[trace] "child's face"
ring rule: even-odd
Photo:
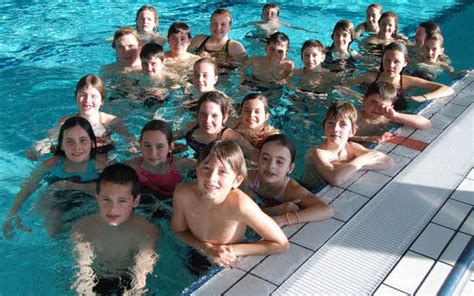
[[[91,151],[93,144],[91,139],[86,131],[81,126],[77,125],[64,131],[63,140],[61,144],[62,149],[69,160],[77,163],[89,160]]]
[[[221,106],[211,101],[208,101],[201,104],[198,114],[198,120],[199,128],[207,134],[212,135],[219,133],[222,129],[225,122],[227,118],[223,115],[222,111]]]
[[[425,42],[423,46],[425,58],[430,62],[437,62],[440,55],[443,54],[444,50],[439,41],[430,39],[430,40],[425,41]]]
[[[406,58],[402,52],[397,50],[388,50],[384,53],[382,61],[383,65],[383,71],[389,73],[391,77],[392,76],[399,75],[403,69],[407,64]]]
[[[379,10],[373,7],[370,7],[366,12],[366,21],[373,25],[377,25],[380,18],[381,14]]]
[[[261,127],[269,118],[269,114],[265,112],[265,108],[264,104],[261,100],[257,99],[252,99],[254,100],[249,100],[245,102],[242,109],[242,113],[240,122],[244,125],[251,129],[256,129]]]
[[[425,28],[419,26],[416,31],[415,35],[414,39],[415,38],[416,45],[421,46],[419,47],[423,46],[426,36],[427,36]]]
[[[281,61],[285,60],[288,54],[288,44],[287,42],[283,42],[281,43],[270,43],[266,48],[266,54],[269,59],[273,61]]]
[[[145,163],[152,166],[156,166],[167,161],[168,156],[171,149],[170,145],[168,143],[166,135],[160,131],[154,130],[143,132],[141,143],[140,144],[141,150],[143,155],[143,159]]]
[[[214,15],[211,19],[210,27],[211,31],[211,35],[216,38],[221,39],[227,36],[231,29],[230,18],[224,15]]]
[[[310,70],[315,68],[319,66],[324,60],[325,58],[325,54],[321,52],[318,48],[314,47],[308,47],[303,50],[302,56],[302,60],[305,67],[306,68]]]
[[[381,20],[380,25],[380,32],[387,36],[392,36],[393,34],[396,30],[396,23],[394,18],[392,17],[383,17],[385,18]]]
[[[103,103],[102,97],[99,91],[93,85],[89,85],[82,89],[77,92],[76,101],[80,114],[85,115],[91,115],[96,114],[99,110]]]
[[[259,174],[260,178],[264,181],[270,183],[278,182],[283,180],[285,176],[293,171],[294,167],[294,163],[291,162],[291,154],[288,148],[283,146],[277,142],[269,142],[264,145],[261,150],[258,162]]]
[[[267,8],[262,12],[261,16],[262,20],[266,21],[267,22],[274,22],[279,20],[278,9],[276,8]]]
[[[110,182],[102,182],[100,193],[96,194],[96,199],[98,203],[101,218],[108,224],[112,226],[117,226],[129,219],[133,212],[133,209],[139,205],[140,197],[134,198],[132,194],[132,184],[118,184]]]
[[[392,103],[390,100],[386,100],[381,97],[381,96],[377,94],[373,94],[368,97],[364,98],[363,107],[363,108],[366,113],[375,117],[385,114],[383,112],[384,108],[387,108],[392,107]]]
[[[137,26],[140,33],[148,33],[153,32],[154,28],[157,26],[157,22],[155,20],[155,16],[153,12],[149,10],[143,10],[140,14],[136,21]]]
[[[351,121],[348,119],[337,119],[334,117],[330,117],[326,119],[324,127],[324,134],[327,140],[332,143],[337,144],[343,145],[347,142],[349,138],[355,134]]]
[[[191,42],[191,41],[188,36],[188,32],[182,31],[179,32],[171,35],[168,39],[169,44],[170,48],[170,51],[173,52],[179,53],[186,52]]]
[[[143,59],[141,62],[142,66],[142,72],[150,76],[160,76],[163,66],[163,61],[157,56],[152,56],[147,59]]]
[[[139,59],[140,46],[138,41],[134,35],[130,34],[126,34],[118,38],[115,43],[115,47],[117,56],[120,61],[126,63],[127,65],[131,65]]]
[[[334,33],[332,37],[334,44],[335,47],[347,50],[347,49],[349,45],[352,40],[351,34],[341,28],[338,28]]]
[[[238,187],[243,180],[243,176],[237,176],[233,169],[228,163],[224,163],[218,159],[215,155],[210,155],[200,163],[197,168],[197,183],[198,189],[202,197],[206,200],[211,200],[220,203],[224,200],[232,189]]]
[[[215,69],[213,64],[208,63],[200,63],[199,65],[194,67],[193,72],[193,84],[196,89],[200,92],[205,92],[213,90],[216,83],[217,83],[218,77],[217,73],[215,73]]]

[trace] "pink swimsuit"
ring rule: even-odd
[[[161,195],[166,196],[172,196],[175,188],[178,183],[182,181],[182,176],[176,169],[173,161],[173,157],[168,157],[168,162],[169,168],[164,174],[149,171],[142,167],[143,158],[140,159],[140,166],[137,167],[136,171],[139,177],[140,183],[145,186],[149,187]]]

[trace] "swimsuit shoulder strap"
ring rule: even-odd
[[[277,196],[275,196],[275,200],[276,199],[279,201],[283,201],[284,194],[288,185],[289,181],[290,181],[290,177],[286,176],[286,179],[284,184],[281,188]]]

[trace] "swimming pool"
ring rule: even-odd
[[[142,3],[83,3],[74,5],[70,3],[52,3],[45,1],[26,3],[20,1],[1,3],[0,46],[0,95],[4,101],[0,114],[3,132],[0,137],[0,165],[2,172],[0,179],[0,194],[4,197],[1,202],[0,218],[2,222],[22,181],[37,164],[24,158],[25,150],[36,140],[41,139],[60,116],[73,113],[76,109],[73,96],[75,84],[79,78],[89,73],[97,73],[100,66],[114,60],[113,50],[106,41],[119,26],[133,24],[135,12]],[[71,246],[66,238],[49,239],[40,219],[30,210],[36,199],[32,197],[22,208],[21,213],[25,223],[34,229],[32,234],[18,232],[12,242],[1,239],[0,290],[3,294],[24,294],[30,291],[40,294],[58,294],[73,293],[69,289],[75,272],[70,254]],[[291,37],[290,57],[300,67],[299,49],[304,40],[311,38],[319,39],[326,45],[330,45],[331,28],[340,18],[348,18],[356,24],[362,22],[368,1],[352,1],[350,8],[345,1],[287,1],[290,3],[280,3],[282,20],[315,33],[286,28],[281,29]],[[472,67],[473,56],[461,43],[472,35],[457,37],[458,16],[468,19],[473,10],[472,4],[456,1],[380,1],[385,10],[395,10],[399,16],[401,32],[411,36],[420,21],[430,19],[439,20],[445,36],[446,49],[456,68],[466,69]],[[218,7],[227,7],[234,13],[234,27],[230,37],[241,40],[251,56],[263,54],[263,46],[242,37],[253,28],[244,24],[258,19],[264,2],[236,1],[222,1],[216,4],[203,1],[182,1],[178,7],[173,1],[160,1],[153,4],[159,9],[161,30],[165,33],[170,24],[175,21],[185,21],[190,24],[193,34],[207,33],[210,13]],[[198,278],[188,272],[181,261],[179,245],[169,231],[169,224],[160,219],[161,240],[158,248],[161,258],[149,280],[149,289],[160,294],[177,294]],[[284,105],[273,109],[275,125],[280,125],[285,133],[294,135],[299,153],[297,165],[300,169],[304,152],[321,140],[320,116],[325,110],[318,110],[301,119],[301,124],[286,124],[288,119],[293,119]],[[124,112],[132,132],[138,133],[142,124],[150,117],[150,112],[130,104]],[[224,88],[230,95],[237,94],[235,90],[228,86]],[[229,81],[235,81],[235,77],[231,75]],[[125,155],[119,153],[119,159]]]

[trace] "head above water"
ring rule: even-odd
[[[385,54],[389,51],[395,51],[400,52],[402,53],[406,63],[408,63],[408,50],[404,43],[400,42],[392,42],[383,49],[381,59],[380,66],[380,70],[378,71],[382,72],[384,71],[383,64]]]
[[[93,74],[89,74],[81,78],[76,85],[75,93],[75,97],[77,97],[78,92],[89,87],[90,86],[96,88],[99,92],[101,96],[101,100],[103,104],[104,103],[106,96],[106,90],[105,85],[102,79],[99,77]]]
[[[148,43],[143,46],[140,52],[140,59],[143,60],[148,60],[153,57],[157,57],[163,62],[165,57],[163,48],[161,45],[154,43]]]
[[[323,129],[328,119],[345,120],[349,120],[351,123],[352,127],[356,127],[357,117],[357,111],[353,104],[349,102],[334,102],[328,109],[325,118],[323,122]]]
[[[159,21],[158,16],[157,10],[152,6],[150,5],[143,5],[143,6],[139,8],[136,14],[136,17],[135,22],[137,23],[137,27],[138,27],[138,23],[141,16],[145,11],[150,11],[153,16],[156,26],[158,26]]]
[[[396,37],[396,36],[398,33],[398,17],[394,12],[390,11],[386,12],[384,12],[381,16],[379,20],[379,27],[381,27],[382,22],[387,21],[387,19],[392,18],[393,18],[395,24],[395,28],[392,34],[392,37]]]
[[[207,102],[211,102],[216,104],[219,105],[224,119],[224,122],[230,115],[234,115],[235,111],[232,105],[229,97],[223,93],[219,91],[209,91],[205,93],[198,99],[197,106],[198,114],[202,105]]]
[[[387,100],[391,102],[393,104],[397,99],[397,90],[393,84],[387,82],[381,81],[380,81],[370,84],[366,92],[365,97],[366,98],[367,98],[374,95],[378,97],[382,100]]]
[[[280,14],[280,9],[277,4],[273,3],[268,3],[263,6],[261,16],[262,20],[266,21],[277,20]]]
[[[208,158],[215,157],[221,162],[228,165],[233,171],[237,176],[247,177],[247,169],[243,153],[241,149],[234,141],[230,140],[217,140],[208,144],[200,154],[198,161],[198,165],[207,160]]]
[[[192,37],[190,28],[187,23],[183,22],[174,22],[169,28],[167,36],[167,38],[170,38],[171,35],[177,34],[183,32],[185,32],[189,39],[193,38]]]
[[[269,114],[269,107],[268,100],[263,94],[259,93],[251,93],[247,95],[246,95],[242,101],[240,105],[241,112],[242,110],[243,109],[246,102],[252,100],[258,100],[262,102],[264,106],[264,110],[266,114]]]
[[[216,16],[221,15],[227,17],[229,20],[229,25],[232,25],[232,19],[233,21],[232,14],[229,10],[228,10],[224,8],[218,8],[212,13],[211,18],[211,22],[214,16]]]
[[[91,145],[90,156],[92,158],[95,156],[97,144],[96,141],[96,137],[92,128],[88,120],[82,117],[78,116],[73,116],[66,120],[62,125],[59,132],[57,149],[56,147],[55,151],[53,155],[66,156],[66,154],[62,147],[65,136],[65,132],[70,129],[76,126],[80,126],[84,130],[85,130],[89,137],[91,141]]]
[[[169,146],[170,145],[171,145],[173,141],[173,137],[172,132],[170,125],[166,122],[162,120],[157,120],[155,119],[150,121],[145,124],[141,131],[140,139],[140,143],[142,141],[144,133],[148,131],[158,131],[164,134],[166,137]]]
[[[116,48],[116,43],[119,38],[126,35],[131,35],[136,38],[137,41],[139,46],[143,45],[139,35],[139,34],[136,30],[130,27],[123,27],[115,31],[113,39],[112,46],[115,50]]]
[[[282,134],[276,134],[266,137],[262,145],[262,151],[265,144],[270,143],[278,143],[279,145],[288,149],[290,153],[291,157],[291,163],[294,163],[296,158],[296,148],[292,140],[288,137]]]
[[[304,42],[301,49],[301,56],[306,48],[314,48],[318,50],[322,53],[325,54],[326,52],[326,50],[323,44],[318,40],[311,39]]]
[[[271,44],[282,44],[286,43],[288,48],[290,47],[290,43],[289,39],[287,35],[281,32],[274,32],[267,40],[267,47]]]
[[[139,179],[137,174],[133,168],[125,164],[121,163],[116,163],[106,167],[101,173],[97,182],[96,191],[97,195],[101,193],[101,189],[104,183],[110,183],[124,185],[130,185],[132,195],[135,200],[140,194],[140,186]]]
[[[355,29],[354,25],[351,21],[344,19],[343,20],[339,20],[335,25],[333,31],[331,35],[331,38],[334,39],[335,33],[339,30],[341,30],[350,34],[351,40],[349,43],[349,48],[350,46],[350,45],[355,38]]]

